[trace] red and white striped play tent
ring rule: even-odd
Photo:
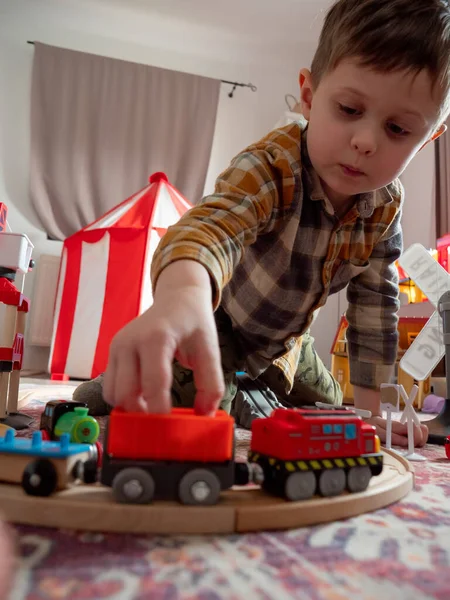
[[[82,379],[95,377],[106,369],[110,342],[117,331],[152,305],[150,274],[151,258],[161,238],[169,226],[175,223],[192,205],[169,183],[165,173],[154,173],[149,180],[149,185],[64,241],[55,305],[53,331],[49,364],[49,371],[54,379],[65,376]]]

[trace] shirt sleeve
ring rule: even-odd
[[[191,209],[174,225],[169,228],[161,240],[152,260],[151,275],[153,289],[162,270],[177,260],[190,259],[201,263],[208,271],[212,282],[214,310],[220,303],[222,290],[229,281],[244,252],[245,246],[252,244],[259,234],[272,230],[291,205],[295,187],[295,178],[292,168],[293,161],[288,149],[279,144],[260,142],[238,155],[216,181],[214,194],[204,198],[201,203]]]
[[[400,306],[398,280],[398,271],[395,262],[400,257],[403,247],[403,240],[401,226],[401,206],[387,230],[374,248],[369,261],[369,267],[349,284],[347,294],[349,305],[346,314],[348,323],[347,336],[350,366],[350,382],[354,385],[378,390],[382,383],[390,383],[393,374],[398,350],[398,311]]]

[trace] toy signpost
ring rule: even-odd
[[[425,295],[436,310],[406,352],[400,361],[400,367],[417,381],[425,380],[431,373],[445,354],[446,360],[446,383],[447,387],[446,398],[443,408],[439,415],[426,423],[429,429],[429,443],[443,445],[450,434],[450,275],[431,255],[421,244],[413,244],[402,255],[399,260],[399,264]]]

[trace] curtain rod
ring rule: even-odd
[[[220,80],[221,82],[222,83],[234,86],[233,87],[232,90],[228,94],[229,97],[232,98],[237,87],[246,87],[250,88],[253,92],[257,91],[257,87],[254,85],[250,83],[246,84],[247,83],[242,83],[225,80]],[[27,43],[33,45],[36,43],[33,41],[29,41],[28,39]]]

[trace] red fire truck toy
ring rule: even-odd
[[[354,411],[346,409],[276,409],[269,418],[255,420],[252,425],[252,437],[248,470],[249,479],[261,483],[263,488],[270,493],[281,496],[293,501],[308,499],[314,495],[333,496],[340,494],[346,489],[350,492],[361,492],[366,489],[372,476],[381,474],[383,464],[383,456],[380,450],[380,443],[375,427],[364,422]],[[243,478],[241,469],[240,483]]]
[[[100,480],[102,484],[112,487],[114,497],[118,502],[145,504],[154,498],[177,500],[186,505],[209,505],[217,503],[221,490],[234,486],[234,419],[222,410],[217,411],[214,416],[202,416],[195,414],[193,409],[175,408],[168,414],[128,413],[116,407],[111,413],[105,435],[103,458]]]

